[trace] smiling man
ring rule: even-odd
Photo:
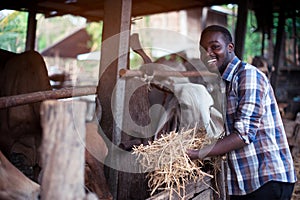
[[[271,86],[267,77],[255,67],[247,63],[241,61],[234,53],[234,46],[230,32],[225,28],[217,25],[213,25],[204,29],[201,35],[200,42],[200,47],[201,59],[210,71],[220,74],[226,86],[226,99],[227,103],[226,114],[226,136],[220,139],[214,144],[209,145],[199,150],[188,150],[187,153],[191,159],[201,159],[208,157],[227,154],[227,180],[228,192],[231,200],[259,200],[263,199],[268,200],[272,200],[276,199],[285,200],[291,199],[292,194],[296,180],[296,176],[293,162],[282,121],[274,94]]]

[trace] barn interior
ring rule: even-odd
[[[51,93],[49,85],[45,86],[43,90],[47,93],[32,99],[33,93],[39,90],[26,91],[29,95],[19,103],[21,105],[40,102],[47,99],[59,99],[83,95],[95,94],[96,114],[100,128],[108,149],[106,164],[104,168],[105,178],[108,186],[101,185],[94,188],[108,188],[110,195],[102,191],[97,193],[99,199],[153,199],[157,198],[168,199],[162,195],[154,197],[149,197],[149,190],[146,181],[145,174],[125,171],[115,166],[122,162],[122,167],[127,168],[132,166],[131,160],[124,160],[122,153],[116,158],[114,146],[125,146],[135,142],[136,137],[126,135],[122,129],[131,125],[124,116],[124,105],[128,100],[127,88],[129,83],[122,82],[121,71],[130,73],[129,55],[132,19],[141,16],[167,12],[209,7],[219,5],[234,4],[238,5],[236,25],[234,23],[235,47],[237,56],[243,59],[245,41],[247,14],[249,10],[254,11],[258,26],[256,31],[263,35],[262,48],[258,53],[263,55],[266,50],[268,54],[268,60],[274,68],[272,73],[271,82],[279,102],[282,107],[282,111],[289,142],[294,156],[299,158],[300,150],[298,146],[300,141],[299,127],[300,119],[296,117],[300,109],[300,85],[299,81],[300,69],[300,59],[299,26],[300,7],[296,0],[268,0],[264,1],[254,0],[172,0],[161,1],[155,0],[144,1],[134,0],[67,0],[63,1],[51,0],[37,0],[33,1],[19,0],[4,0],[0,6],[0,10],[7,9],[25,11],[29,13],[26,41],[26,51],[35,49],[36,14],[41,13],[47,18],[69,14],[83,17],[90,21],[103,21],[102,42],[99,73],[99,79],[96,87],[83,88],[84,92],[74,89],[61,92],[57,90],[55,94]],[[133,118],[142,124],[149,119],[141,114],[141,110],[148,106],[148,102],[141,100],[141,96],[148,95],[142,86],[132,101],[137,102],[133,108]],[[206,188],[209,192],[192,190],[193,195],[190,199],[203,199],[207,198],[220,199],[226,199],[226,192],[221,190],[218,195]],[[18,101],[13,98],[13,93],[4,96],[1,92],[1,109],[17,108]],[[293,34],[292,39],[288,38],[285,31],[287,20],[291,20],[293,24]],[[2,52],[0,59],[4,64],[13,55],[9,52]],[[199,20],[204,28],[208,23],[203,12]],[[38,109],[39,105],[34,104],[34,109]],[[143,60],[147,64],[147,54]],[[136,47],[137,52],[142,49],[140,47]],[[0,148],[3,152],[3,146],[8,146],[3,144]],[[289,48],[289,54],[284,50]],[[276,28],[276,35],[272,32]],[[270,40],[275,42],[270,45]],[[109,40],[113,37],[113,43]],[[222,180],[222,172],[219,179]],[[222,184],[221,188],[226,187]],[[298,167],[300,168],[299,160]]]

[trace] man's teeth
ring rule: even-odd
[[[216,59],[210,59],[212,60],[208,60],[207,63],[211,63],[216,62]]]

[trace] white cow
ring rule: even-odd
[[[162,92],[155,89],[151,89],[149,98],[152,109],[150,109],[151,121],[155,138],[157,138],[160,131],[165,128],[166,123],[172,125],[174,129],[174,123],[179,130],[184,129],[193,128],[197,125],[199,127],[205,127],[208,137],[218,138],[224,131],[224,125],[222,113],[214,107],[214,100],[203,84],[191,83],[187,77],[155,77],[155,73],[153,77],[148,76],[146,81],[149,81],[154,84],[163,89],[170,90],[174,95],[170,98],[166,98],[166,94],[161,94]],[[143,65],[140,69],[146,73],[152,75],[154,71],[187,71],[183,63],[177,62],[164,61],[160,63],[154,63]],[[169,127],[168,131],[170,131]]]
[[[223,132],[223,116],[218,110],[213,107],[214,103],[214,100],[203,85],[191,83],[186,83],[182,84],[174,84],[174,92],[175,96],[179,99],[181,113],[180,120],[180,129],[185,128],[192,128],[196,126],[206,128],[207,136],[215,138],[219,137]]]

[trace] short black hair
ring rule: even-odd
[[[202,31],[201,37],[208,32],[221,32],[223,35],[227,43],[232,43],[233,41],[231,33],[228,30],[228,29],[222,26],[216,25],[212,25],[207,27]]]

